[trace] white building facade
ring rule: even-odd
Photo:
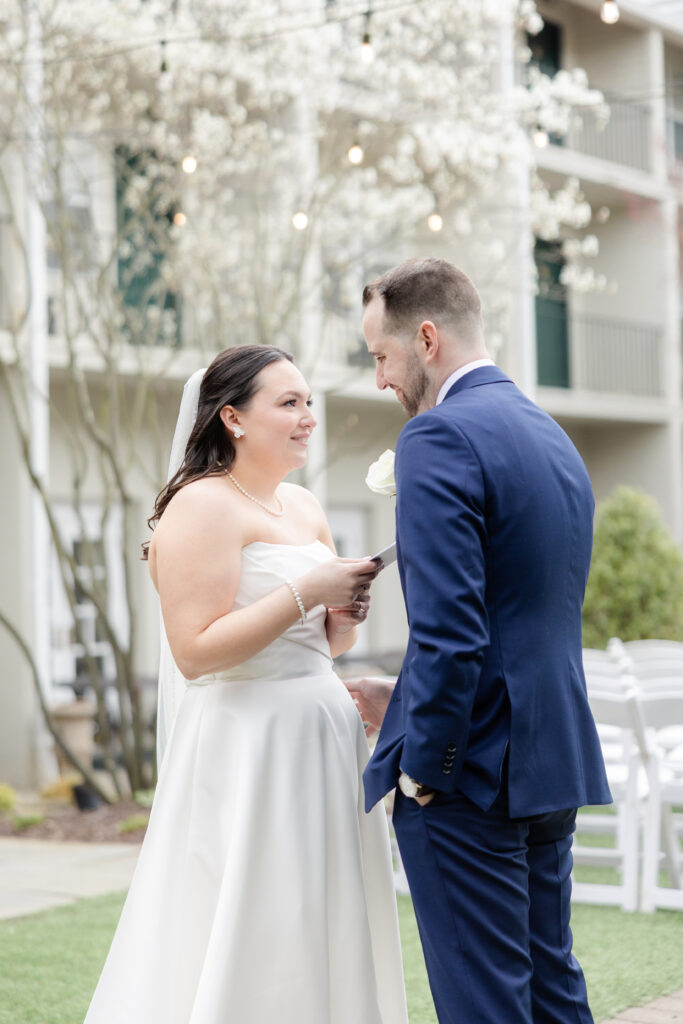
[[[592,85],[605,93],[613,115],[603,132],[587,119],[564,139],[551,139],[537,151],[537,172],[555,188],[568,176],[577,177],[594,214],[590,229],[599,243],[595,279],[585,287],[565,267],[565,251],[560,244],[538,240],[535,251],[539,277],[538,295],[520,273],[510,334],[500,354],[501,366],[569,433],[586,462],[599,501],[621,483],[641,488],[655,496],[672,531],[683,540],[683,426],[680,282],[680,207],[683,200],[683,35],[627,2],[617,25],[603,25],[595,0],[538,0],[546,28],[530,42],[534,59],[547,72],[581,65]],[[59,526],[76,560],[87,543],[90,553],[78,570],[90,586],[101,576],[111,620],[123,643],[133,625],[137,638],[137,672],[151,690],[157,659],[158,603],[143,563],[136,561],[168,452],[183,381],[204,361],[201,353],[181,345],[170,362],[152,353],[147,366],[156,417],[140,413],[136,459],[131,462],[127,487],[140,531],[122,554],[123,510],[114,508],[102,524],[106,498],[101,477],[87,461],[79,484],[83,511],[77,516],[73,506],[73,396],[66,355],[49,296],[60,281],[43,242],[48,312],[42,329],[51,401],[44,477]],[[350,320],[309,316],[308,327],[323,324],[325,346],[312,374],[318,430],[303,480],[323,499],[341,555],[373,554],[393,539],[393,502],[370,493],[364,483],[367,467],[385,448],[393,448],[405,417],[393,394],[379,393],[361,340],[359,279],[358,310]],[[91,601],[70,609],[50,556],[36,544],[36,518],[24,462],[5,394],[0,390],[0,608],[28,639],[38,663],[41,648],[47,654],[42,683],[48,703],[59,702],[84,675],[83,651],[71,625],[75,613],[104,678],[113,679],[117,670]],[[23,788],[35,787],[51,773],[50,738],[46,738],[27,662],[14,640],[0,627],[0,779]],[[399,662],[407,631],[395,565],[384,572],[374,586],[372,612],[360,639],[357,656],[389,670]],[[0,209],[0,328],[7,305],[15,301],[12,267],[18,257]],[[105,223],[116,218],[116,183],[112,166],[93,167],[99,197],[96,215]],[[122,394],[140,371],[139,360],[119,366]],[[132,605],[119,568],[124,555],[134,565]],[[108,372],[95,352],[86,369],[93,379]],[[17,167],[15,202],[29,206]],[[449,255],[448,225],[438,237],[438,253]],[[519,203],[529,202],[529,189],[520,175]],[[12,359],[0,332],[0,356]],[[424,238],[415,251],[429,251]]]

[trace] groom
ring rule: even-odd
[[[366,679],[348,685],[366,722],[382,731],[364,777],[367,809],[397,786],[393,820],[414,903],[439,1024],[587,1024],[592,1021],[582,970],[571,952],[570,909],[571,844],[578,805],[611,803],[598,737],[587,700],[582,665],[581,610],[591,554],[593,495],[584,463],[562,429],[518,390],[488,357],[484,343],[479,294],[466,275],[444,259],[417,259],[404,262],[364,288],[364,333],[380,389],[392,388],[411,418],[400,434],[396,454],[398,564],[410,628],[407,652],[395,690],[384,680]]]

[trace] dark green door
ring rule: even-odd
[[[562,29],[560,25],[545,20],[542,30],[535,35],[527,34],[527,44],[532,53],[530,64],[536,67],[544,74],[553,77],[561,67],[562,45]]]
[[[535,248],[535,259],[538,272],[539,289],[535,304],[536,312],[537,379],[539,386],[570,387],[569,338],[566,286],[561,283],[560,276],[564,261],[559,243],[553,243],[537,240]]]

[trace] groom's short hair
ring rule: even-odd
[[[384,325],[386,332],[394,334],[413,334],[424,320],[430,320],[440,327],[449,328],[466,340],[479,338],[482,330],[481,300],[476,288],[468,276],[452,263],[444,259],[430,257],[407,259],[364,287],[362,306],[366,307],[377,295],[384,300]]]

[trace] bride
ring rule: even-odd
[[[161,672],[159,738],[163,756],[149,825],[121,919],[85,1021],[91,1024],[407,1024],[398,929],[386,820],[382,806],[364,814],[361,774],[369,753],[361,719],[347,690],[334,673],[331,659],[353,646],[356,624],[367,616],[370,584],[379,569],[371,559],[338,559],[322,509],[311,493],[282,479],[305,462],[307,441],[315,425],[307,384],[286,353],[268,346],[244,346],[225,350],[186,384],[174,445],[171,480],[158,496],[150,524],[157,523],[149,547],[149,570],[160,597],[165,632],[175,664]]]

